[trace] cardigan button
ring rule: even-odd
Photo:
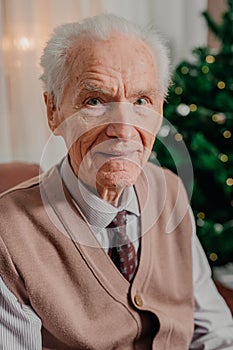
[[[134,297],[134,301],[137,306],[142,307],[143,306],[143,302],[142,297],[138,294],[137,293]]]

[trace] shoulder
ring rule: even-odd
[[[180,187],[185,191],[182,181],[177,175],[170,170],[166,168],[158,166],[151,162],[147,162],[146,167],[145,165],[144,173],[147,179],[149,186],[152,187],[156,186],[157,188],[164,189],[174,190],[179,187]]]
[[[43,207],[42,192],[43,184],[49,181],[52,183],[55,177],[58,177],[55,166],[48,171],[36,177],[26,181],[6,191],[0,195],[0,204],[1,220],[0,224],[1,234],[5,227],[14,226],[23,224],[24,221],[28,221],[28,217],[33,216],[38,216]]]
[[[15,204],[19,201],[27,200],[29,194],[35,193],[35,190],[39,187],[40,181],[39,176],[35,177],[22,183],[16,186],[11,188],[4,192],[0,195],[0,207],[5,208],[8,204],[13,203],[11,204],[16,203]]]
[[[139,199],[140,206],[142,211],[146,217],[146,221],[150,222],[152,219],[153,223],[156,217],[163,226],[163,230],[167,233],[173,232],[181,223],[185,223],[186,227],[185,232],[187,231],[191,232],[189,209],[189,202],[187,194],[182,182],[178,176],[167,169],[155,165],[151,163],[148,163],[143,170],[141,175],[135,187],[137,195]]]
[[[0,195],[0,203],[1,213],[3,213],[7,210],[9,210],[9,206],[12,206],[21,204],[25,201],[26,203],[30,197],[30,202],[37,192],[40,184],[40,179],[38,175],[37,177],[33,178],[22,183],[16,186],[11,188]]]
[[[152,206],[154,202],[158,203],[159,201],[161,207],[172,213],[171,217],[178,218],[176,217],[182,218],[188,213],[190,204],[187,193],[182,181],[178,176],[168,169],[160,167],[149,162],[146,166],[144,173],[146,177],[147,187],[151,205]],[[189,214],[186,216],[189,217]]]
[[[43,194],[43,186],[44,182],[53,183],[56,175],[52,169],[38,177],[29,180],[9,190],[1,195],[0,200],[0,211],[1,215],[0,226],[0,254],[3,258],[0,258],[0,267],[7,265],[2,261],[9,255],[7,252],[11,252],[11,256],[16,256],[14,252],[29,250],[29,246],[36,245],[38,240],[43,239],[51,230],[56,229],[48,214],[48,203],[44,201]],[[29,236],[31,240],[27,240]]]
[[[148,161],[145,167],[145,171],[154,175],[157,176],[162,173],[167,177],[173,179],[175,179],[179,177],[173,172],[167,168],[159,166],[155,164],[150,161]]]

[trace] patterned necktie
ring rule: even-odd
[[[119,212],[107,228],[114,228],[114,247],[109,249],[108,253],[114,263],[119,270],[128,281],[132,281],[137,265],[137,255],[134,248],[133,244],[129,239],[126,233],[126,216],[127,212],[124,210]]]

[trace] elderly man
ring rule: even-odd
[[[147,162],[155,138],[161,123],[162,108],[169,80],[169,64],[166,49],[157,34],[152,30],[144,30],[125,20],[112,15],[100,15],[80,23],[67,24],[57,28],[47,45],[41,60],[45,90],[44,97],[47,109],[48,123],[54,134],[63,136],[69,153],[59,164],[43,175],[25,183],[4,194],[1,199],[0,248],[0,336],[1,349],[11,350],[64,349],[94,349],[98,350],[123,349],[167,349],[174,350],[197,349],[233,349],[233,323],[230,313],[211,280],[209,267],[196,237],[192,216],[184,190],[179,179],[170,172]]]

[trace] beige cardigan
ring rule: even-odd
[[[0,274],[8,287],[22,303],[29,304],[42,320],[42,333],[43,349],[52,349],[61,350],[65,349],[126,350],[130,349],[183,350],[188,349],[193,335],[193,298],[191,244],[191,225],[185,192],[178,178],[168,171],[149,164],[135,186],[140,205],[142,222],[142,235],[139,267],[131,285],[120,273],[105,252],[99,245],[85,220],[63,186],[57,167],[53,168],[40,179],[33,179],[4,194],[0,200]]]

